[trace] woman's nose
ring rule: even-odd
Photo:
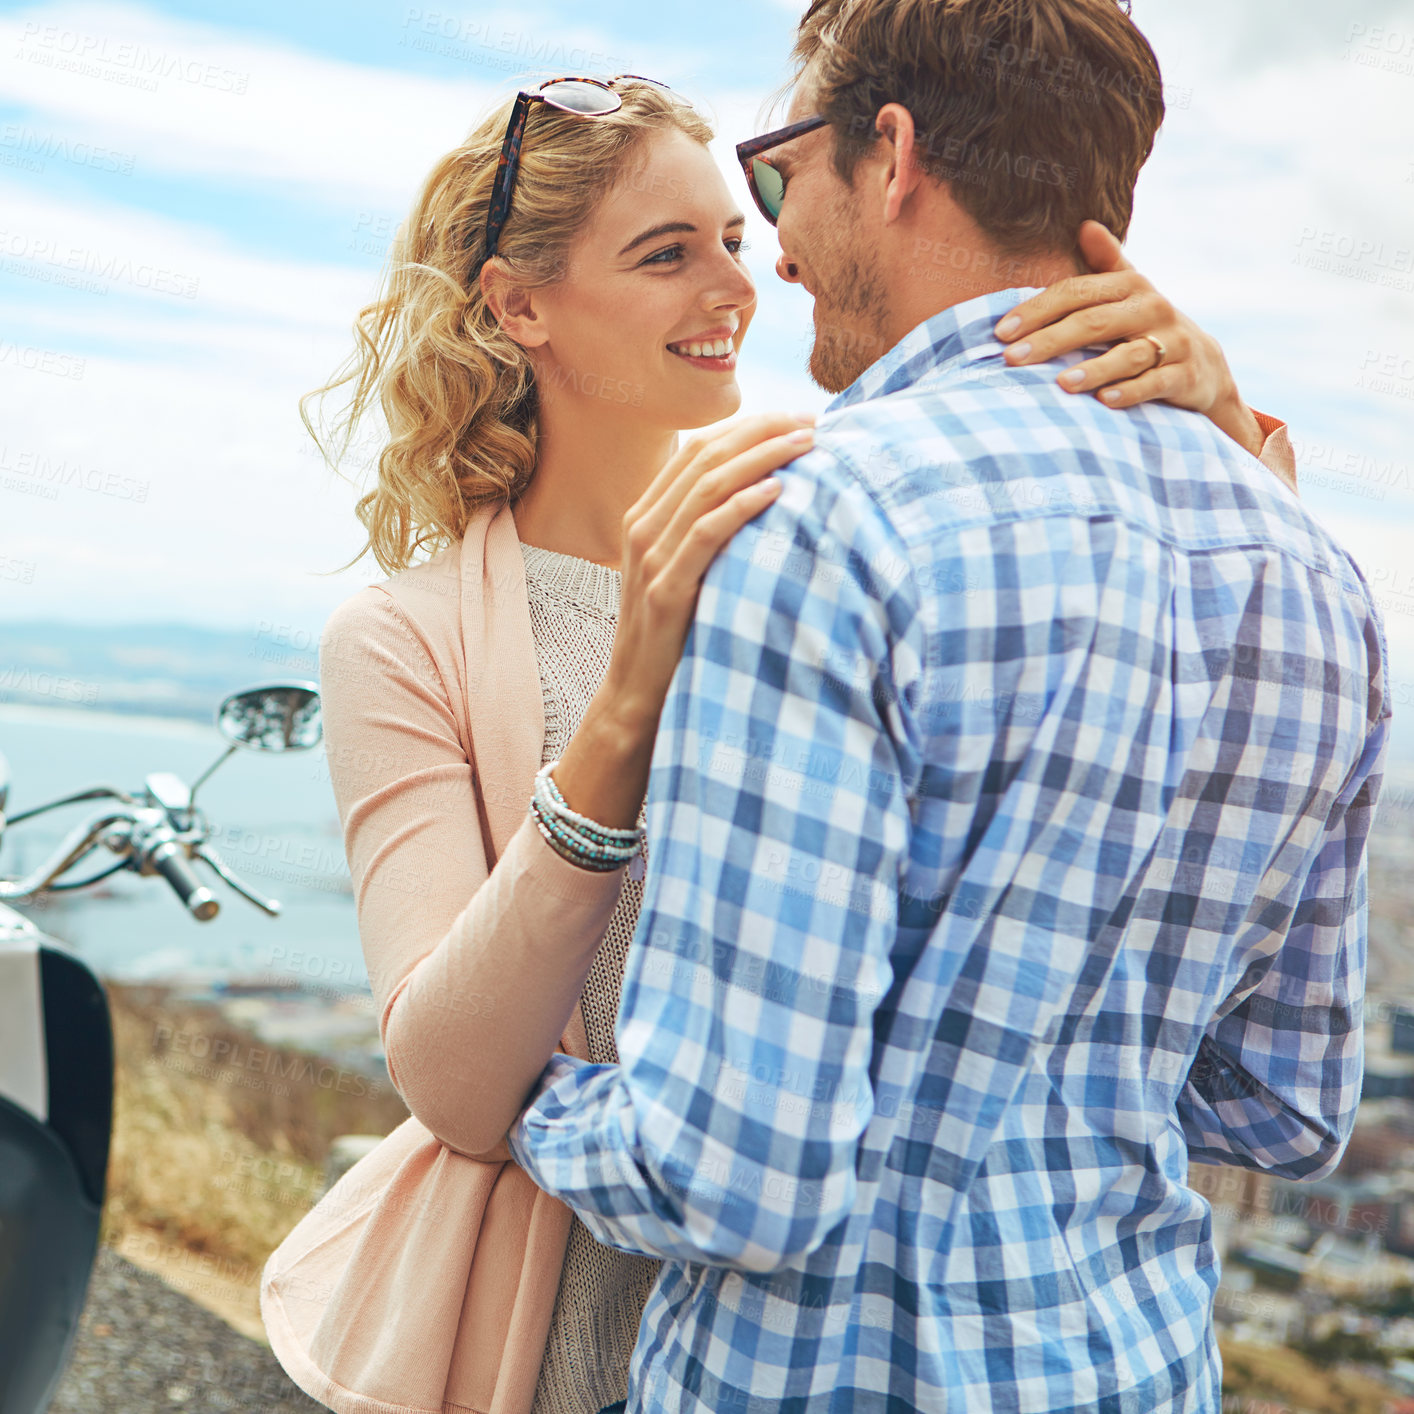
[[[710,308],[728,307],[739,310],[754,305],[757,299],[757,290],[753,279],[743,264],[737,264],[733,272],[737,278],[728,286],[717,292],[707,303]]]

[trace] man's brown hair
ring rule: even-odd
[[[915,151],[922,171],[948,184],[952,196],[991,240],[1008,255],[1075,250],[1078,227],[1087,218],[1101,221],[1123,240],[1131,220],[1134,187],[1164,116],[1161,74],[1154,52],[1117,0],[815,0],[799,25],[793,53],[798,79],[807,69],[818,112],[829,119],[835,136],[834,167],[852,185],[856,164],[878,141],[873,122],[881,106],[895,101],[909,110],[916,126]]]

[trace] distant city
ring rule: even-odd
[[[1247,1169],[1192,1166],[1189,1185],[1208,1198],[1213,1210],[1214,1242],[1223,1266],[1213,1314],[1223,1337],[1244,1345],[1292,1348],[1322,1365],[1354,1365],[1403,1396],[1414,1397],[1414,996],[1408,1009],[1373,993],[1367,1014],[1365,1083],[1355,1133],[1337,1170],[1324,1180],[1292,1182]]]

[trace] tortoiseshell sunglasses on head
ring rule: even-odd
[[[666,84],[639,75],[622,74],[607,80],[583,77],[565,77],[549,80],[536,90],[521,90],[512,109],[500,155],[488,213],[484,259],[488,260],[497,253],[499,236],[507,218],[527,120],[532,102],[539,101],[566,113],[589,117],[602,116],[615,112],[622,106],[622,98],[612,87],[625,79],[648,84],[678,98]],[[463,246],[470,250],[475,232],[468,232]]]
[[[824,116],[815,115],[766,134],[740,143],[736,147],[737,157],[743,169],[755,204],[771,225],[775,226],[784,199],[785,182],[778,170],[760,154],[825,125],[828,121]]]

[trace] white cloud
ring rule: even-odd
[[[1140,182],[1129,255],[1176,302],[1221,337],[1239,381],[1252,400],[1289,419],[1297,436],[1333,444],[1347,454],[1414,462],[1409,437],[1413,387],[1370,378],[1384,356],[1410,353],[1409,331],[1414,325],[1414,189],[1407,115],[1414,97],[1414,77],[1362,68],[1330,34],[1278,62],[1254,48],[1249,68],[1205,42],[1204,14],[1186,9],[1157,11],[1146,28],[1164,62],[1170,89],[1169,115],[1156,152]],[[1414,506],[1408,498],[1393,512],[1408,518]],[[1338,252],[1363,248],[1365,254],[1342,260]]]
[[[1374,29],[1390,31],[1414,42],[1414,17],[1408,0],[1345,0],[1337,5],[1321,0],[1245,0],[1239,5],[1227,0],[1189,0],[1179,9],[1166,0],[1135,0],[1132,17],[1154,46],[1166,70],[1179,58],[1201,54],[1205,67],[1245,73],[1268,67],[1282,68],[1289,62],[1347,46],[1354,38],[1363,42]]]
[[[466,78],[453,79],[351,63],[128,4],[61,3],[0,15],[0,84],[8,102],[30,108],[35,126],[62,138],[100,142],[108,149],[135,155],[137,169],[273,185],[324,201],[406,208],[418,181],[435,158],[459,143],[492,102],[509,91],[516,76],[549,56],[529,10],[490,9],[444,33],[440,26],[404,22],[411,9],[388,7],[388,49],[427,49],[466,59]],[[612,60],[607,39],[585,26],[555,32],[555,51]]]
[[[30,583],[7,585],[6,616],[72,616],[116,621],[165,617],[232,625],[265,618],[314,630],[337,601],[381,573],[371,560],[335,579],[315,575],[352,555],[363,539],[351,509],[357,492],[325,470],[297,419],[297,398],[325,378],[350,347],[349,325],[377,284],[370,270],[256,254],[220,230],[92,197],[59,196],[0,171],[0,254],[13,278],[0,314],[8,331],[42,327],[44,347],[110,350],[88,356],[77,381],[0,363],[7,418],[0,440],[0,480],[10,511],[2,550],[30,566]],[[77,136],[102,128],[108,147],[137,151],[144,166],[240,179],[255,176],[346,211],[383,209],[396,222],[426,168],[465,128],[483,101],[471,88],[331,62],[128,9],[68,6],[4,20],[0,51],[14,55],[29,24],[52,23],[57,33],[112,35],[164,54],[185,54],[253,76],[243,99],[178,83],[148,94],[10,59],[18,93],[40,116],[25,121]],[[820,406],[825,398],[799,373],[800,350],[786,367],[759,366],[746,406]],[[717,159],[745,202],[730,145],[752,128],[744,94],[703,103],[723,130]],[[746,202],[761,255],[752,254],[768,303],[802,298],[777,286],[771,229]],[[92,277],[107,293],[58,291],[54,279]],[[323,133],[300,127],[305,109],[325,105],[332,114]],[[152,289],[152,272],[164,272],[193,298]],[[756,347],[763,350],[771,320],[762,318]],[[386,220],[372,232],[378,242],[390,235]]]
[[[283,613],[312,624],[354,584],[379,576],[371,563],[342,582],[316,581],[307,571],[345,559],[359,544],[350,491],[310,455],[295,413],[297,396],[324,379],[349,346],[349,324],[376,284],[372,271],[257,253],[222,231],[92,197],[62,196],[0,169],[0,227],[18,247],[0,314],[6,330],[41,327],[54,348],[100,345],[77,382],[0,364],[6,452],[148,481],[145,503],[69,488],[55,502],[5,491],[11,511],[2,552],[22,533],[35,569],[33,583],[7,591],[6,614],[153,617],[155,583],[181,585],[176,616],[227,623]],[[1340,42],[1344,27],[1304,6],[1299,44],[1244,50],[1213,24],[1215,0],[1141,16],[1176,91],[1161,144],[1142,182],[1130,256],[1162,289],[1221,336],[1248,395],[1341,456],[1413,459],[1408,402],[1355,386],[1369,349],[1408,350],[1411,296],[1299,263],[1305,229],[1407,243],[1414,216],[1406,117],[1414,78],[1353,62]],[[430,162],[458,140],[510,78],[468,62],[465,79],[449,80],[342,62],[131,6],[65,4],[0,15],[0,83],[32,128],[133,152],[142,171],[267,185],[352,220],[360,210],[400,218]],[[810,301],[775,278],[776,236],[750,204],[731,148],[760,127],[764,94],[685,79],[682,88],[708,111],[720,133],[713,152],[745,211],[761,303],[741,371],[745,410],[821,407],[828,398],[804,376]],[[1378,509],[1319,487],[1306,498],[1372,574],[1399,563],[1410,510],[1393,497]],[[153,292],[132,275],[109,280],[109,294],[79,299],[41,282],[75,249],[196,278],[195,299]],[[634,37],[625,66],[675,80],[684,56]],[[72,42],[100,47],[100,77],[35,60]],[[122,53],[173,71],[149,91],[111,76],[141,72]],[[523,12],[483,15],[484,33],[549,26]],[[585,27],[575,42],[609,51],[615,42]],[[243,95],[221,87],[227,74],[248,75]],[[1392,627],[1391,646],[1402,656],[1414,643]],[[466,45],[466,38],[427,35],[429,43]],[[216,73],[215,85],[181,76]]]
[[[28,371],[6,375],[6,428],[0,439],[0,480],[7,508],[3,550],[31,567],[6,592],[6,617],[68,616],[100,621],[166,619],[236,626],[267,618],[315,629],[329,609],[359,585],[381,577],[373,563],[334,582],[314,577],[351,556],[362,541],[352,510],[354,492],[322,466],[300,427],[294,401],[299,385],[262,378],[257,364],[245,378],[235,363],[220,378],[178,362],[89,358],[78,381]]]
[[[49,291],[77,279],[91,296],[84,316],[90,327],[101,333],[111,307],[122,317],[138,301],[144,318],[171,319],[170,333],[179,339],[188,315],[236,317],[289,327],[324,323],[332,309],[348,309],[370,283],[364,271],[327,264],[274,259],[253,255],[211,228],[107,202],[49,198],[0,177],[0,258],[8,272],[33,282],[36,299],[50,305]]]

